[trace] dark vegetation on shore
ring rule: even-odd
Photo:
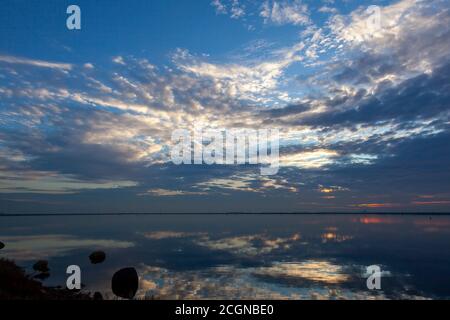
[[[13,261],[1,258],[0,259],[0,300],[91,300],[94,298],[89,294],[56,287],[46,287],[32,275],[27,275],[23,269],[16,265]]]
[[[40,260],[34,263],[33,268],[34,272],[31,274],[27,274],[24,269],[17,265],[14,261],[4,258],[0,258],[0,300],[103,300],[103,295],[99,292],[91,293],[78,290],[70,290],[61,286],[55,287],[44,286],[42,281],[50,277],[50,268],[47,260]],[[139,276],[134,268],[129,267],[118,270],[113,276],[111,283],[111,287],[113,292],[117,297],[127,299],[134,299],[139,285]],[[105,252],[101,251],[95,251],[89,255],[89,259],[92,265],[102,263],[106,258]],[[4,248],[5,244],[0,241],[0,250]]]

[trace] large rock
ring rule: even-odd
[[[89,255],[89,258],[92,264],[97,264],[101,263],[106,259],[106,255],[105,252],[101,251],[95,251]]]
[[[39,260],[33,265],[33,269],[36,271],[43,273],[47,273],[49,272],[48,261],[44,260]]]
[[[5,246],[5,244],[4,243],[0,241],[0,250],[4,248]]]
[[[129,267],[131,268],[125,268],[118,271],[113,275],[112,282],[112,290],[115,295],[122,298],[129,299],[133,299],[138,289],[139,281],[137,272],[135,268]]]

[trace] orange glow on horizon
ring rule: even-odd
[[[397,204],[389,203],[369,203],[365,204],[360,204],[354,205],[358,207],[371,208],[390,208],[398,206]]]

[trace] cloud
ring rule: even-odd
[[[277,50],[277,52],[273,52],[274,58],[269,60],[259,61],[246,61],[243,63],[216,64],[203,61],[198,61],[192,57],[182,57],[185,59],[176,59],[175,61],[181,70],[212,80],[215,88],[231,98],[247,100],[256,103],[264,104],[274,100],[283,99],[283,92],[277,92],[280,78],[282,78],[284,72],[290,65],[303,59],[300,53],[304,47],[304,43],[299,43],[290,47]]]
[[[214,6],[217,14],[229,14],[232,19],[239,19],[245,16],[246,14],[245,10],[245,6],[239,1],[241,0],[212,0],[210,5]]]
[[[83,66],[84,68],[89,69],[94,69],[95,68],[93,64],[91,63],[85,63]]]
[[[286,155],[282,155],[280,159],[280,166],[290,166],[302,168],[319,168],[333,163],[333,158],[339,156],[338,152],[332,150],[322,149],[307,151]]]
[[[254,173],[240,173],[224,178],[214,178],[199,182],[194,185],[194,187],[209,193],[217,192],[225,195],[227,191],[250,192],[263,194],[271,190],[278,190],[292,192],[294,193],[298,191],[297,186],[291,184],[286,178],[262,176]]]
[[[121,56],[117,56],[113,58],[112,61],[117,64],[122,65],[126,65],[123,57]]]
[[[0,188],[0,193],[26,193],[59,194],[67,194],[79,192],[81,190],[106,189],[112,189],[132,187],[136,186],[138,184],[133,181],[97,181],[77,179],[76,177],[72,177],[59,174],[56,172],[40,171],[42,172],[32,171],[24,171],[26,172],[4,173],[0,172],[0,180],[3,184]]]
[[[64,63],[49,62],[47,61],[30,59],[26,58],[22,58],[11,56],[0,56],[0,62],[2,62],[12,64],[19,64],[31,66],[35,67],[46,68],[63,71],[69,71],[71,70],[73,66],[72,64]]]
[[[332,7],[328,6],[323,6],[319,8],[318,11],[322,13],[328,13],[335,14],[339,12],[337,8]]]
[[[244,16],[245,16],[245,12],[244,8],[246,8],[240,4],[239,1],[240,0],[233,0],[231,8],[231,18],[238,19]]]
[[[226,179],[214,178],[210,180],[203,182],[197,184],[197,186],[203,190],[209,190],[218,188],[219,189],[225,189],[237,191],[244,191],[257,192],[257,190],[252,187],[252,178],[243,176],[238,176],[232,177]]]
[[[374,58],[378,58],[376,62],[381,65],[383,58],[391,65],[395,65],[397,73],[404,77],[411,73],[429,73],[432,69],[440,66],[448,60],[448,43],[450,39],[449,28],[450,16],[445,6],[446,1],[440,0],[425,1],[417,0],[403,0],[380,8],[380,25],[369,23],[372,12],[362,8],[354,11],[348,16],[337,15],[331,19],[330,27],[338,42],[348,46],[352,49],[357,49]],[[390,73],[391,69],[387,69],[380,77]]]
[[[261,7],[260,16],[264,18],[266,23],[270,22],[279,25],[291,24],[294,25],[307,25],[311,23],[311,21],[309,17],[309,13],[307,5],[302,3],[300,0],[295,0],[291,1],[265,1]]]
[[[216,13],[221,14],[225,14],[227,13],[227,9],[225,5],[223,4],[221,0],[212,0],[211,5],[215,7],[216,11]]]
[[[397,85],[387,83],[376,88],[372,94],[365,94],[360,96],[346,97],[340,105],[330,106],[326,112],[314,114],[310,114],[304,117],[302,121],[305,124],[336,125],[344,125],[362,123],[373,123],[392,120],[401,121],[423,121],[448,117],[448,104],[450,101],[450,97],[448,93],[450,77],[449,79],[450,64],[436,67],[431,74],[423,74],[404,81]]]

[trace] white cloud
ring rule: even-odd
[[[86,69],[94,69],[94,65],[91,63],[86,63],[82,66]]]
[[[280,25],[290,24],[295,25],[307,25],[311,23],[311,22],[307,5],[302,3],[300,0],[288,1],[268,1],[268,0],[263,3],[260,13],[260,16],[263,17],[266,23],[272,22],[272,23]]]
[[[245,10],[245,6],[238,0],[213,0],[211,3],[212,6],[214,6],[217,14],[228,14],[229,12],[230,17],[234,19],[239,19],[245,16],[246,14]]]
[[[54,69],[64,71],[68,71],[72,69],[72,64],[64,63],[58,63],[45,61],[41,60],[37,60],[25,58],[21,58],[12,56],[0,56],[0,62],[3,62],[13,64],[22,64],[37,67]]]
[[[416,0],[402,0],[393,4],[379,8],[380,17],[379,24],[375,23],[376,14],[368,8],[359,8],[347,16],[337,15],[330,20],[330,27],[338,43],[344,44],[351,49],[357,49],[373,55],[383,55],[388,54],[391,59],[395,59],[399,69],[404,67],[409,76],[419,73],[429,73],[438,61],[447,61],[450,24],[450,16],[447,10],[435,9],[448,7],[448,0],[432,0],[428,1]]]
[[[238,19],[246,15],[245,14],[244,6],[239,3],[239,0],[233,0],[231,8],[231,18]]]
[[[252,177],[244,176],[233,176],[229,178],[217,178],[213,179],[203,182],[197,184],[196,187],[206,191],[209,191],[216,188],[237,191],[258,192],[258,190],[252,187],[252,183],[253,179]]]
[[[338,10],[335,8],[327,6],[324,6],[320,7],[318,11],[322,13],[330,13],[334,14],[338,13]]]
[[[227,13],[227,9],[225,5],[223,4],[221,0],[213,0],[211,3],[211,5],[215,7],[217,15],[218,14],[225,14]]]
[[[269,60],[259,61],[246,61],[242,63],[217,64],[201,61],[196,61],[194,58],[177,61],[179,68],[185,71],[193,73],[199,76],[209,78],[215,81],[216,88],[225,94],[234,98],[249,100],[259,103],[266,103],[283,97],[282,92],[276,91],[279,81],[287,67],[296,62],[302,61],[303,57],[300,53],[304,47],[304,43],[297,43],[291,47],[278,50],[272,53],[275,57]]]
[[[48,194],[66,194],[75,193],[84,190],[109,189],[132,187],[136,186],[138,182],[130,181],[102,181],[82,180],[72,176],[60,174],[56,172],[24,170],[19,172],[3,172],[0,167],[0,181],[1,185],[0,189],[0,193],[25,193]]]
[[[124,60],[122,56],[117,56],[113,58],[112,61],[117,64],[122,65],[126,65]]]
[[[334,159],[340,154],[334,150],[322,149],[318,149],[316,150],[299,152],[294,154],[280,155],[280,165],[285,166],[296,167],[304,169],[316,169],[321,168],[327,165],[334,163]]]

